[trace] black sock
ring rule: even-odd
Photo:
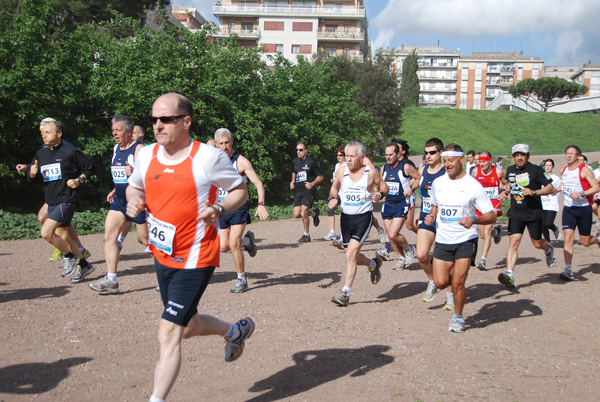
[[[82,268],[87,268],[89,264],[85,258],[81,258],[83,259],[80,259],[79,264]]]
[[[73,258],[76,256],[71,252],[68,253],[63,256],[66,258]]]

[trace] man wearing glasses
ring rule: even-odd
[[[137,216],[146,206],[148,214],[150,248],[155,260],[155,266],[162,300],[165,307],[159,324],[160,355],[155,374],[155,381],[150,401],[164,401],[177,378],[181,361],[181,340],[196,336],[219,335],[225,337],[225,360],[229,362],[237,359],[243,352],[245,340],[253,333],[255,325],[249,317],[232,324],[208,315],[200,315],[197,306],[219,262],[219,241],[217,219],[227,212],[239,208],[247,199],[247,189],[242,179],[225,153],[215,148],[191,139],[189,133],[192,122],[193,106],[189,99],[179,94],[169,93],[159,97],[153,104],[151,121],[157,142],[141,149],[135,162],[134,169],[127,188],[127,214],[131,217]],[[217,190],[220,186],[229,193],[222,201],[217,203]]]
[[[304,235],[297,241],[301,243],[310,242],[311,240],[309,232],[309,214],[313,219],[313,223],[316,228],[320,224],[318,207],[310,211],[313,204],[317,186],[323,181],[323,176],[317,162],[311,157],[307,156],[307,145],[301,141],[296,144],[297,157],[293,159],[292,164],[293,170],[290,185],[290,189],[295,190],[295,195],[293,213],[294,219],[302,218],[304,230]]]

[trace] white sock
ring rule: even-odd
[[[113,283],[117,283],[117,274],[115,273],[107,273],[106,275],[107,279]]]
[[[119,235],[118,236],[117,240],[119,247],[122,247],[123,243],[125,239],[123,236]]]
[[[335,234],[335,230],[330,230],[329,234],[330,233],[331,234]]]
[[[242,280],[246,281],[245,272],[241,273],[237,273],[237,278],[240,279],[244,279]]]
[[[227,339],[234,339],[238,338],[241,334],[241,333],[237,325],[233,324],[229,324],[230,326],[229,330],[225,335],[224,337]]]
[[[242,247],[245,247],[250,245],[250,240],[249,238],[244,236],[243,238],[242,236]]]
[[[351,290],[351,288],[350,287],[344,286],[343,289],[344,293],[345,291],[347,295],[349,295]]]
[[[309,233],[308,232],[304,232],[304,235],[309,236]]]
[[[159,398],[154,396],[155,395],[151,395],[151,398],[150,396],[149,402],[165,402],[165,400]]]
[[[486,261],[486,257],[481,257],[481,260]]]
[[[507,270],[506,273],[511,276],[513,276],[513,270]]]
[[[571,271],[572,269],[572,265],[570,264],[566,264],[566,270]]]

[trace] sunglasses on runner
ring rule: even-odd
[[[186,115],[178,115],[176,116],[167,116],[153,117],[155,116],[150,117],[150,121],[152,125],[155,125],[159,119],[163,124],[166,124],[174,121],[180,118],[188,116]]]
[[[433,150],[435,151],[424,151],[424,155],[434,155],[440,151],[437,150]]]

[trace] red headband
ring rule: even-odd
[[[488,156],[480,156],[479,159],[481,161],[492,161],[492,157]]]

